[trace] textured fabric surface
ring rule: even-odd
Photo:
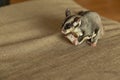
[[[69,7],[71,9],[77,11],[85,9],[81,7],[71,0],[33,0],[31,1],[0,8],[0,80],[120,80],[120,23],[115,21],[109,20],[105,18],[102,18],[102,22],[104,26],[105,30],[105,34],[103,38],[104,39],[99,40],[97,47],[94,48],[84,43],[78,46],[75,46],[70,43],[61,35],[60,31],[60,27],[63,20],[65,16],[64,15],[64,10]]]

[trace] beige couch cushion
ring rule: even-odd
[[[33,0],[26,2],[22,3],[4,7],[0,8],[0,80],[120,80],[120,23],[105,18],[101,18],[105,29],[105,34],[103,38],[98,42],[98,46],[94,48],[89,46],[85,43],[81,45],[77,46],[75,46],[71,44],[61,35],[60,31],[60,27],[62,22],[64,18],[64,11],[67,7],[75,11],[83,10],[84,8],[81,7],[71,0]]]

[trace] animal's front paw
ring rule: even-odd
[[[91,41],[87,41],[87,44],[93,47],[96,47],[96,43],[92,43]]]
[[[75,45],[79,45],[77,44],[79,43],[77,38],[75,38],[72,43]]]
[[[92,48],[93,47],[96,47],[96,43],[91,43]]]

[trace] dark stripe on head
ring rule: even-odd
[[[64,22],[63,24],[67,21],[74,16],[76,15],[72,15],[68,17],[67,17]]]

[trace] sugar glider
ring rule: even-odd
[[[95,12],[89,11],[81,11],[76,14],[73,14],[72,16],[70,9],[66,9],[65,14],[66,16],[64,21],[62,25],[62,33],[66,35],[72,32],[77,31],[75,32],[78,36],[78,41],[80,45],[84,40],[87,40],[88,43],[93,46],[97,46],[96,45],[98,41],[98,39],[100,39],[102,35],[103,37],[104,32],[103,27],[101,20],[101,18],[99,14]]]

